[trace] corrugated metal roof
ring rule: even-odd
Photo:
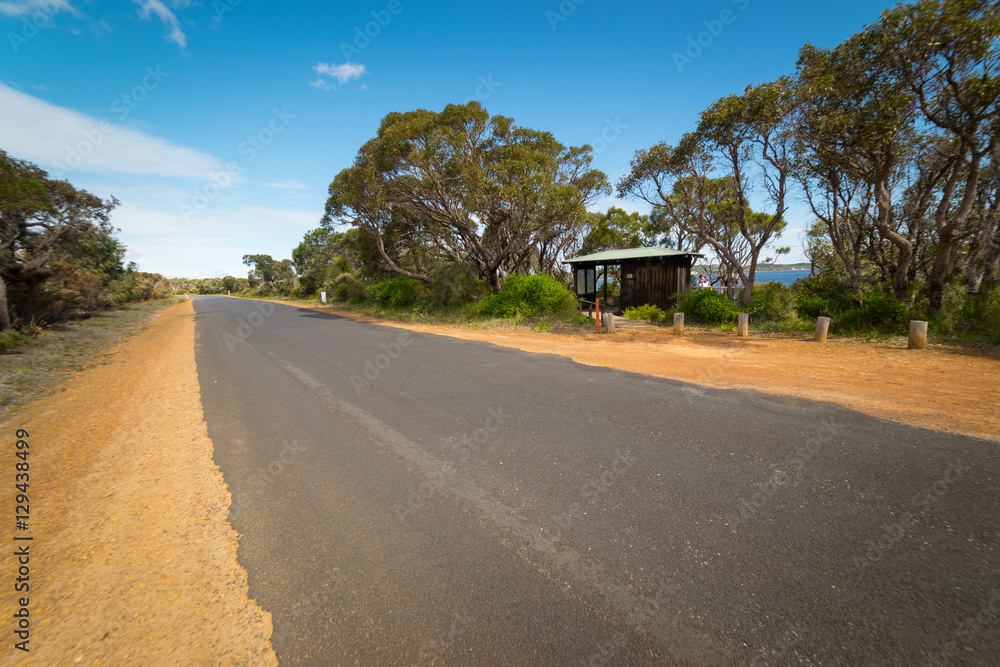
[[[623,260],[678,256],[692,256],[701,257],[701,254],[658,247],[651,248],[635,248],[616,250],[608,250],[563,260],[567,263],[590,262],[605,263],[615,263]]]

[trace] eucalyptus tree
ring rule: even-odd
[[[887,60],[896,76],[915,100],[920,123],[942,139],[936,144],[945,167],[933,219],[936,233],[936,251],[929,277],[930,287],[929,308],[932,313],[941,310],[946,284],[953,278],[955,248],[969,233],[970,216],[976,205],[980,180],[1000,132],[1000,3],[983,0],[923,0],[909,5],[900,5],[884,13],[880,22],[868,30],[878,41],[880,55]]]
[[[110,213],[119,203],[114,197],[104,200],[84,190],[75,188],[67,181],[50,179],[47,173],[32,163],[14,158],[0,149],[0,330],[8,330],[11,324],[4,273],[29,270],[39,273],[60,246],[81,234],[108,236],[114,231],[110,224]],[[112,254],[117,251],[117,247],[111,249]],[[85,244],[88,240],[78,239]]]
[[[386,115],[376,136],[361,147],[352,166],[341,171],[330,185],[323,226],[348,223],[368,233],[382,259],[391,271],[430,283],[435,260],[472,264],[496,291],[503,275],[528,268],[533,258],[540,264],[554,261],[551,252],[539,260],[539,249],[549,250],[568,234],[576,234],[585,217],[587,205],[609,190],[604,173],[591,168],[591,147],[565,147],[549,133],[516,126],[511,118],[488,114],[476,101],[463,105],[449,105],[441,112],[422,110]],[[431,261],[418,261],[422,251]]]
[[[250,286],[255,288],[258,292],[264,294],[272,292],[286,293],[290,292],[293,286],[295,277],[294,264],[290,259],[276,260],[271,256],[264,254],[243,255],[242,262],[253,269],[247,274]]]
[[[630,213],[618,207],[611,207],[604,213],[590,213],[586,226],[586,233],[581,250],[582,253],[591,253],[606,250],[639,247],[650,247],[660,245],[661,231],[649,216],[635,212]]]
[[[831,242],[855,289],[859,289],[862,248],[870,247],[885,269],[891,261],[894,290],[898,297],[905,298],[908,292],[913,243],[899,227],[893,208],[893,196],[913,134],[913,98],[893,75],[877,28],[871,28],[848,39],[833,49],[825,50],[808,44],[800,50],[797,74],[798,105],[796,140],[799,179],[814,214],[827,225]],[[895,259],[887,256],[877,239],[868,234],[865,226],[869,221],[895,249]]]
[[[631,164],[632,169],[618,184],[618,195],[635,197],[662,208],[673,224],[694,234],[713,251],[725,269],[735,271],[744,286],[741,301],[748,304],[762,252],[784,229],[793,169],[792,118],[796,101],[789,79],[749,87],[741,94],[724,97],[702,112],[696,131],[685,135],[676,147],[662,143],[637,152]],[[765,209],[754,213],[750,202]]]

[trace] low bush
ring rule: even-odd
[[[656,306],[650,304],[646,304],[638,307],[625,308],[623,315],[628,319],[640,321],[644,320],[655,324],[665,319],[665,312]]]
[[[835,317],[839,314],[855,309],[858,305],[858,295],[854,292],[849,283],[834,271],[830,270],[797,281],[793,289],[795,297],[795,309],[802,317],[815,318],[821,316]]]
[[[576,306],[577,300],[567,288],[547,274],[526,276],[522,275],[511,276],[506,279],[499,293],[490,294],[470,309],[470,314],[487,317],[536,317],[542,315],[568,315]]]
[[[487,290],[485,282],[476,276],[473,270],[466,265],[458,264],[449,264],[434,272],[433,279],[429,291],[429,300],[431,307],[442,308],[463,306],[482,297]]]
[[[834,318],[834,326],[837,331],[856,332],[876,332],[902,334],[908,330],[909,310],[907,304],[899,300],[892,294],[873,290],[865,294],[861,305],[841,313]]]
[[[380,280],[369,285],[365,288],[366,298],[382,307],[395,308],[401,308],[413,305],[419,301],[426,291],[422,283],[409,277],[400,275],[392,278]]]
[[[768,282],[753,285],[748,311],[756,323],[773,322],[782,322],[796,319],[795,302],[795,294],[792,287],[775,282]]]
[[[714,290],[703,289],[695,291],[690,294],[678,295],[678,311],[685,313],[686,318],[708,324],[726,324],[735,322],[740,309],[724,295]]]
[[[361,281],[354,275],[349,273],[344,273],[337,277],[335,281],[330,285],[326,291],[332,292],[335,299],[354,304],[359,303],[364,300],[366,293],[365,287]]]
[[[12,329],[5,332],[0,333],[0,353],[6,354],[12,348],[29,344],[31,339],[17,330]]]

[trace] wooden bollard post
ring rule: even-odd
[[[738,316],[737,335],[740,337],[747,337],[748,335],[749,313],[739,313]]]
[[[613,314],[609,311],[605,310],[605,311],[602,315],[602,324],[604,328],[604,333],[615,333],[616,327],[615,328],[614,318]]]
[[[674,334],[679,335],[683,334],[684,328],[684,313],[678,312],[674,313],[673,320],[673,330]]]
[[[911,321],[909,330],[908,349],[925,349],[927,337],[928,322],[924,321]]]
[[[817,318],[815,333],[815,342],[826,342],[828,330],[831,320],[831,318],[822,316]]]

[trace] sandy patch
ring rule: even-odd
[[[226,520],[231,499],[216,465],[203,418],[194,355],[194,313],[191,301],[165,309],[149,329],[105,353],[97,365],[75,375],[48,396],[25,407],[3,423],[2,501],[12,516],[16,429],[30,432],[30,531],[16,531],[10,518],[7,544],[14,544],[12,533],[31,536],[30,653],[13,649],[15,593],[7,586],[0,623],[0,661],[22,664],[155,665],[277,665],[270,643],[271,617],[248,598],[246,573],[236,562],[237,536]],[[13,547],[5,548],[1,566],[5,577],[14,578]]]

